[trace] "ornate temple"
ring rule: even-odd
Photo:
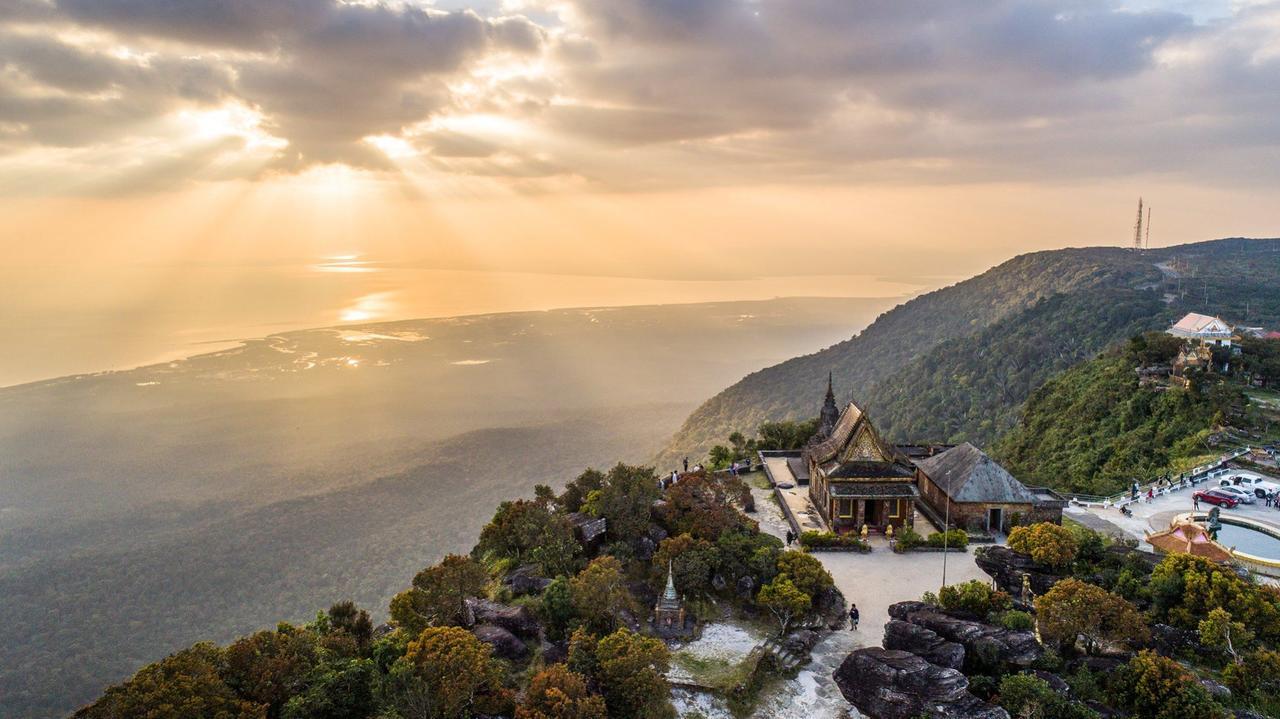
[[[802,457],[807,473],[810,500],[829,528],[837,532],[856,530],[866,524],[870,530],[882,531],[888,527],[910,526],[913,521],[915,500],[918,496],[915,469],[910,460],[894,446],[884,441],[861,409],[851,401],[837,416],[834,395],[829,377],[829,386],[820,417],[819,431],[805,448]]]
[[[897,529],[915,524],[917,512],[936,529],[945,525],[982,533],[1007,532],[1013,525],[1044,521],[1059,523],[1067,501],[1051,489],[1025,486],[981,450],[968,443],[957,445],[919,444],[895,445],[884,440],[860,406],[850,401],[841,411],[837,405],[830,374],[815,436],[800,450],[766,450],[759,453],[761,463],[778,492],[791,492],[795,487],[806,488],[808,500],[822,527],[838,533],[859,532],[865,525],[869,532],[883,533],[890,527]],[[809,510],[784,504],[784,512],[796,533],[812,528],[813,522],[802,523],[798,516]]]

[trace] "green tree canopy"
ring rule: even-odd
[[[264,719],[268,706],[240,698],[224,680],[222,674],[225,666],[223,652],[211,643],[199,643],[145,667],[124,683],[109,688],[99,700],[75,713],[78,719],[118,719],[124,717],[136,717],[144,719]]]
[[[613,556],[603,556],[594,560],[570,582],[570,591],[575,615],[581,618],[589,629],[596,634],[603,634],[612,631],[617,625],[617,616],[622,610],[634,611],[634,601],[626,585],[621,563]]]
[[[511,559],[515,564],[534,563],[544,575],[571,574],[579,568],[581,547],[574,537],[573,528],[566,517],[558,513],[545,502],[525,500],[501,502],[492,519],[483,529],[472,555],[479,560],[488,557]]]
[[[393,597],[390,608],[391,619],[411,634],[419,633],[428,626],[451,625],[461,624],[466,616],[465,599],[482,596],[489,577],[485,569],[471,558],[459,555],[448,555],[438,564],[423,570],[414,577],[412,587]]]
[[[607,713],[603,697],[590,693],[583,676],[571,671],[564,664],[554,664],[532,677],[524,699],[516,709],[515,719],[606,719]]]
[[[503,687],[503,673],[499,664],[491,656],[490,647],[481,642],[471,632],[455,627],[432,627],[424,630],[417,639],[411,642],[402,661],[411,666],[414,674],[423,681],[429,693],[433,709],[433,716],[442,719],[463,719],[477,715],[493,715],[508,712],[512,708],[511,693]]]
[[[1149,633],[1142,615],[1128,601],[1097,586],[1071,577],[1058,582],[1045,594],[1035,599],[1037,621],[1041,636],[1060,645],[1073,646],[1078,638],[1083,639],[1087,654],[1104,645],[1131,644],[1145,639]]]

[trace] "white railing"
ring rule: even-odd
[[[1208,473],[1222,468],[1225,464],[1251,452],[1252,447],[1243,447],[1222,456],[1216,461],[1179,474],[1167,487],[1156,486],[1164,480],[1156,480],[1140,486],[1135,500],[1131,490],[1108,496],[1102,496],[1065,492],[1061,492],[1073,505],[1087,507],[1121,507],[1141,500],[1149,490],[1156,496],[1172,493],[1184,488],[1190,488],[1209,478]]]

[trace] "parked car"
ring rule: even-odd
[[[1228,508],[1233,508],[1237,506],[1239,502],[1235,497],[1218,489],[1211,489],[1195,492],[1192,497],[1198,501]]]
[[[1267,493],[1280,490],[1280,484],[1268,480],[1260,476],[1234,475],[1234,476],[1226,478],[1221,481],[1221,486],[1225,487],[1234,486],[1251,491],[1256,497],[1260,498],[1265,497]]]
[[[1226,493],[1236,498],[1240,503],[1247,504],[1251,504],[1255,503],[1257,498],[1251,489],[1244,488],[1232,485],[1218,487],[1211,491],[1216,491]]]

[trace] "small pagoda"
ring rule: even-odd
[[[654,607],[654,613],[652,624],[653,632],[665,640],[684,639],[693,635],[693,623],[687,615],[675,588],[672,563],[669,562],[667,583],[664,591]]]

